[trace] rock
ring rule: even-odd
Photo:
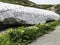
[[[46,23],[46,22],[48,19],[51,20],[49,19],[54,20],[58,20],[60,17],[59,15],[51,11],[46,10],[42,9],[33,8],[29,7],[26,7],[24,6],[11,4],[0,2],[0,27],[2,25],[6,25],[4,26],[9,25],[7,26],[11,25],[9,26],[15,25],[13,26],[18,25],[22,25],[20,24],[25,25],[32,25],[40,23]],[[2,22],[3,22],[3,23],[2,24]]]

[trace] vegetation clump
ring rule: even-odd
[[[54,28],[58,25],[60,25],[60,20],[52,22],[51,22],[44,24],[38,24],[34,26],[26,28],[23,26],[24,27],[12,28],[7,29],[6,33],[5,31],[4,34],[2,33],[0,33],[0,45],[27,45],[39,37],[45,34],[46,34],[50,31],[54,30]],[[53,9],[57,9],[54,11],[57,12],[59,15],[60,13],[60,5],[39,5],[32,2],[28,0],[0,0],[0,1],[9,3],[22,5],[25,6],[33,7],[38,8],[51,10],[49,9],[54,6],[56,7]],[[2,22],[0,22],[1,24],[0,25],[2,25]],[[8,20],[8,22],[9,22],[9,21]]]
[[[57,21],[56,21],[44,24],[38,24],[34,26],[26,28],[24,27],[12,28],[7,29],[7,30],[4,34],[0,34],[0,45],[27,45],[39,37],[45,34],[46,34],[50,31],[54,30],[54,28],[58,25],[60,25],[60,20],[59,20]]]

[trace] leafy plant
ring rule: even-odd
[[[60,20],[59,20],[57,21],[56,21],[44,24],[38,24],[34,26],[26,28],[24,27],[12,28],[7,29],[6,33],[2,34],[0,34],[0,45],[27,45],[33,41],[37,38],[49,32],[50,31],[54,30],[54,28],[58,25],[60,25]]]

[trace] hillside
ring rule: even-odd
[[[60,14],[60,4],[59,5],[40,5],[40,4],[39,5],[34,3],[28,0],[0,0],[0,45],[28,45],[34,41],[39,37],[43,36],[44,34],[49,34],[49,32],[54,30],[56,26],[60,25],[60,20],[59,20],[60,19],[60,16],[58,14]],[[60,38],[58,35],[53,37],[59,37]],[[35,7],[35,8],[30,8],[30,7]],[[18,4],[18,5],[14,5],[14,4]],[[24,6],[27,6],[27,7],[24,7]],[[39,8],[39,9],[36,9],[36,8]],[[51,10],[51,11],[48,11],[48,10]],[[9,4],[10,2],[11,4]],[[23,5],[22,7],[21,5]],[[56,12],[55,14],[54,12]],[[57,15],[56,13],[58,13]],[[58,40],[56,42],[58,42]],[[46,10],[43,10],[46,9]],[[54,12],[51,12],[54,11]],[[57,20],[55,21],[55,20]],[[54,34],[56,34],[54,33]],[[49,36],[48,37],[49,38]],[[5,3],[4,3],[5,2]],[[29,7],[29,8],[28,7]],[[48,23],[49,22],[49,23]],[[59,33],[60,34],[60,33]],[[48,41],[47,41],[48,42]],[[40,43],[40,42],[39,42]],[[54,44],[55,44],[55,43]]]
[[[15,4],[26,6],[38,8],[50,10],[55,12],[59,14],[60,14],[60,4],[56,5],[40,5],[39,3],[39,5],[32,2],[28,0],[0,0],[0,2],[5,2]]]

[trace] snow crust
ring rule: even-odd
[[[50,11],[42,9],[33,8],[31,7],[27,7],[19,5],[12,4],[0,2],[0,21],[2,21],[6,18],[10,18],[11,17],[16,19],[25,20],[27,23],[32,24],[44,23],[49,19],[51,19],[58,20],[60,17],[57,13]]]

